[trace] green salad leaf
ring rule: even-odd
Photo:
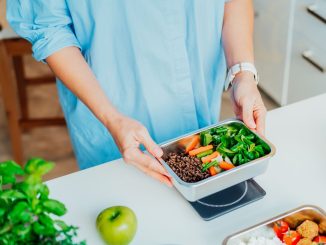
[[[213,144],[217,151],[221,153],[223,157],[227,157],[231,159],[232,163],[237,166],[248,162],[255,159],[259,158],[268,154],[271,150],[267,143],[262,140],[256,135],[250,131],[247,127],[242,124],[238,123],[232,123],[230,124],[216,127],[206,131],[200,133],[201,144],[205,146],[209,144]]]

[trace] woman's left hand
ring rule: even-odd
[[[266,108],[262,100],[261,96],[254,79],[253,74],[249,72],[244,71],[237,74],[233,81],[233,85],[231,89],[231,98],[233,106],[233,109],[237,118],[242,120],[250,129],[256,130],[260,134],[264,135],[265,128]]]

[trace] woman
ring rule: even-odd
[[[57,84],[61,103],[65,116],[78,162],[82,169],[115,159],[122,155],[125,161],[134,165],[149,175],[171,186],[171,178],[158,161],[144,154],[140,149],[141,144],[154,156],[159,159],[162,155],[162,149],[154,142],[160,142],[179,136],[188,132],[217,122],[227,67],[240,68],[235,72],[229,72],[227,83],[232,82],[231,95],[236,116],[241,119],[251,128],[263,134],[266,111],[255,82],[255,75],[252,38],[253,30],[253,9],[251,0],[236,0],[225,2],[221,0],[168,0],[162,1],[140,0],[136,1],[126,0],[70,1],[62,0],[50,1],[38,0],[28,1],[10,0],[7,5],[7,18],[14,30],[33,44],[33,54],[38,61],[46,61],[58,79]]]

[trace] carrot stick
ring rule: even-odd
[[[201,147],[191,150],[190,152],[189,150],[189,155],[192,156],[194,156],[200,153],[208,150],[213,149],[213,145],[209,145]]]
[[[218,164],[220,165],[218,166],[224,170],[229,170],[235,167],[232,163],[224,162],[226,161],[222,161]]]
[[[187,146],[186,147],[185,152],[187,153],[192,150],[196,147],[200,140],[200,139],[199,135],[195,135],[191,140]]]
[[[219,156],[219,153],[216,151],[211,154],[207,156],[201,158],[202,162],[203,163],[207,163],[211,161],[213,159]]]
[[[217,174],[217,172],[214,166],[213,166],[209,168],[210,175],[213,176]]]

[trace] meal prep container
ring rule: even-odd
[[[229,236],[223,241],[223,245],[229,245],[238,244],[237,242],[243,238],[250,233],[251,233],[265,226],[273,227],[273,224],[278,221],[281,220],[286,219],[284,218],[289,219],[295,223],[297,222],[300,223],[305,220],[310,220],[316,222],[317,224],[324,223],[326,227],[326,214],[324,210],[316,206],[310,205],[306,205],[285,213],[276,217],[256,225],[241,231]]]
[[[267,140],[249,129],[254,134],[268,145],[271,149],[270,153],[263,157],[261,157],[229,170],[194,183],[189,183],[182,180],[169,166],[164,160],[160,160],[161,163],[172,177],[172,181],[176,189],[189,201],[195,201],[202,198],[252,178],[265,172],[267,168],[269,160],[275,153],[275,147]],[[186,146],[193,136],[209,129],[234,123],[240,124],[246,127],[243,122],[235,119],[230,119],[208,127],[192,132],[188,134],[164,143],[161,146],[165,155],[166,155],[172,152],[184,152]]]

